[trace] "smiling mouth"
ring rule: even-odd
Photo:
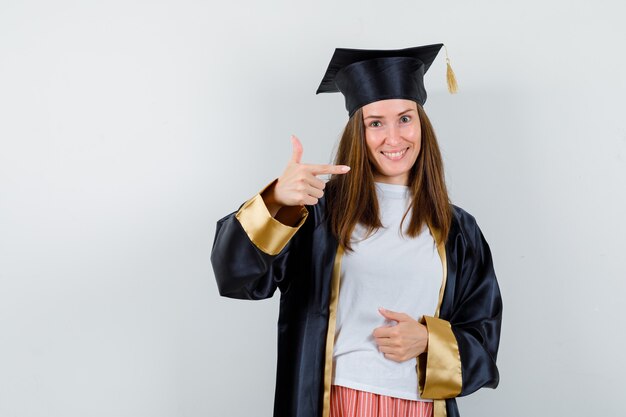
[[[395,152],[387,152],[381,151],[381,153],[389,159],[394,160],[398,160],[402,158],[405,154],[407,152],[408,148],[403,149],[403,150]]]

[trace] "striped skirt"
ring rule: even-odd
[[[391,397],[357,390],[341,386],[331,385],[330,410],[330,417],[433,417],[433,402],[415,401]]]

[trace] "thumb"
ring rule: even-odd
[[[301,143],[298,138],[294,135],[291,135],[291,141],[293,146],[293,150],[292,154],[291,161],[296,163],[300,163],[302,156],[303,152],[303,148]]]
[[[393,320],[398,322],[407,321],[408,317],[406,314],[392,311],[391,310],[387,310],[382,307],[378,309],[381,315],[385,317],[386,319]]]

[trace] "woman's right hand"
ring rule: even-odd
[[[329,174],[346,174],[351,168],[344,165],[335,165],[305,164],[301,163],[303,151],[302,145],[296,136],[292,135],[291,139],[293,147],[293,151],[292,156],[283,173],[278,179],[274,186],[267,190],[263,197],[266,204],[273,217],[281,207],[288,206],[292,206],[315,205],[322,196],[325,185],[324,181],[316,177],[316,175]]]

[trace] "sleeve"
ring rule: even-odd
[[[286,266],[292,238],[305,222],[309,211],[301,206],[299,222],[293,227],[285,225],[271,216],[261,196],[266,189],[274,184],[274,180],[252,198],[244,203],[237,212],[233,212],[218,221],[211,254],[211,261],[220,294],[226,297],[257,300],[272,297],[277,287],[287,286]]]
[[[461,278],[457,281],[455,291],[458,295],[448,320],[434,317],[423,317],[422,321],[428,329],[428,351],[418,357],[418,385],[423,398],[444,399],[467,395],[483,387],[495,388],[500,380],[496,360],[499,342],[502,312],[502,302],[489,247],[480,230],[476,224],[472,231],[466,236],[468,241],[466,252],[460,256],[459,273]]]

